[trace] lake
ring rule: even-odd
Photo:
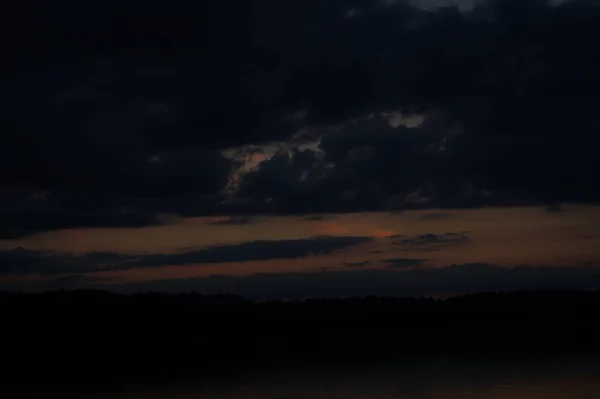
[[[270,367],[246,372],[204,374],[178,381],[123,384],[119,387],[101,392],[91,387],[77,396],[82,398],[111,399],[310,399],[525,399],[591,399],[600,398],[600,358],[588,356],[549,356],[542,358],[499,359],[495,358],[461,359],[454,357],[407,360],[393,364],[366,364],[351,366]]]

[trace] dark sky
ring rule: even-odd
[[[597,182],[600,169],[600,7],[595,0],[548,1],[540,0],[423,1],[383,0],[172,0],[168,2],[129,0],[54,1],[22,0],[4,14],[3,37],[12,43],[4,48],[0,74],[0,288],[34,290],[59,288],[96,287],[135,291],[140,289],[226,291],[270,296],[360,293],[370,284],[375,292],[428,293],[566,285],[587,287],[599,281],[594,272],[600,260],[600,187]],[[368,284],[364,273],[386,283]]]

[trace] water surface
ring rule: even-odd
[[[576,357],[512,359],[512,360],[439,358],[382,365],[365,364],[354,366],[273,367],[248,372],[216,374],[209,377],[205,375],[166,383],[133,383],[108,392],[94,394],[92,389],[80,397],[92,397],[98,399],[306,399],[476,399],[484,398],[489,399],[591,399],[600,398],[600,359],[581,356]]]

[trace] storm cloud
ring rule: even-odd
[[[0,213],[2,238],[22,237],[42,231],[78,227],[131,227],[169,222],[163,215],[248,215],[254,213],[306,214],[424,208],[460,208],[567,203],[598,203],[600,193],[596,180],[600,171],[598,114],[600,49],[600,8],[594,0],[555,2],[539,0],[487,0],[475,7],[460,0],[456,6],[437,6],[437,2],[360,0],[292,0],[172,1],[167,4],[134,0],[78,2],[63,0],[58,8],[40,0],[26,0],[15,4],[6,16],[25,31],[35,29],[37,35],[20,35],[21,45],[6,50],[0,72]],[[261,163],[239,173],[245,163],[226,154],[233,148],[241,151],[250,146],[277,148],[272,154],[260,149]]]

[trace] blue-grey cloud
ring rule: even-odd
[[[427,259],[403,258],[396,258],[390,259],[383,260],[383,263],[388,264],[390,269],[399,269],[410,268],[420,266],[424,264],[424,263],[428,261]]]
[[[470,241],[469,232],[466,231],[462,232],[451,232],[439,234],[434,233],[430,233],[407,237],[400,236],[391,238],[391,244],[402,250],[433,251],[442,249],[453,246],[464,245]]]
[[[146,255],[137,260],[130,261],[119,266],[120,269],[157,267],[171,265],[201,264],[235,262],[242,262],[281,259],[295,259],[315,255],[328,255],[335,251],[373,241],[373,237],[341,237],[319,236],[314,238],[289,240],[261,240],[229,245],[216,245],[180,254],[166,254]]]
[[[211,223],[213,225],[246,225],[251,223],[252,219],[248,217],[241,216],[237,216],[235,217],[231,217],[225,220]]]
[[[28,250],[20,247],[13,250],[9,250],[0,252],[0,276],[14,276],[35,274],[48,275],[55,275],[66,274],[73,275],[101,270],[113,267],[120,264],[129,258],[127,255],[107,252],[90,253],[82,255],[55,253],[48,251],[44,251]]]
[[[372,241],[373,237],[346,237],[318,236],[313,238],[290,240],[261,240],[225,245],[214,245],[199,249],[170,254],[157,254],[137,255],[113,253],[92,253],[81,255],[53,253],[52,252],[27,250],[22,248],[0,252],[0,276],[11,276],[35,274],[50,275],[66,274],[73,275],[92,272],[111,270],[123,270],[178,265],[212,264],[232,262],[244,262],[281,259],[296,259],[316,255],[328,255],[333,252]]]
[[[230,293],[254,299],[272,299],[314,297],[375,296],[402,296],[445,295],[487,291],[499,291],[529,289],[600,289],[600,268],[588,267],[571,268],[567,267],[523,267],[511,268],[499,267],[484,263],[452,265],[446,268],[397,270],[387,269],[380,270],[366,269],[335,272],[260,274],[244,277],[221,276],[132,284],[113,284],[110,289],[122,292],[157,291],[174,292],[188,292],[195,291],[208,294]]]
[[[346,262],[345,261],[344,266],[351,268],[361,268],[370,265],[371,263],[370,261],[364,260],[366,261],[352,262]]]

